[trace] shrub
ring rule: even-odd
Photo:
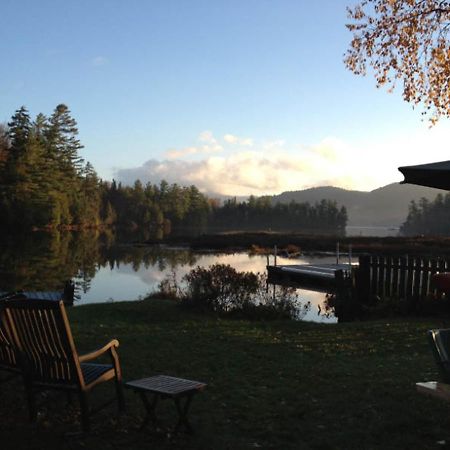
[[[180,286],[177,282],[174,273],[161,282],[159,286],[160,293],[153,295],[162,295],[167,298],[178,298],[182,306],[193,308],[200,311],[206,311],[251,319],[261,319],[302,318],[310,307],[309,303],[302,306],[294,288],[277,287],[272,294],[267,288],[267,280],[265,275],[248,272],[237,272],[231,265],[216,264],[208,268],[197,267],[184,276]]]
[[[180,289],[178,285],[175,271],[173,271],[163,279],[158,285],[158,292],[151,295],[151,297],[156,296],[168,299],[178,299],[179,295]]]
[[[185,287],[182,291],[182,299],[185,303],[198,308],[210,310],[217,312],[222,313],[237,309],[245,309],[252,301],[253,296],[257,292],[259,284],[258,276],[251,272],[237,272],[231,265],[215,264],[209,268],[197,267],[182,278],[186,283]]]

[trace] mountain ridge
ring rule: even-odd
[[[297,202],[307,202],[314,203],[323,199],[336,201],[339,206],[344,206],[348,209],[348,226],[375,226],[398,227],[407,219],[409,203],[413,200],[417,201],[423,197],[433,201],[438,193],[445,194],[443,190],[407,184],[393,183],[369,191],[349,190],[331,186],[320,186],[297,191],[287,191],[271,196],[273,203],[287,203],[293,200]]]

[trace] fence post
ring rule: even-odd
[[[370,265],[371,257],[368,255],[359,256],[359,265],[356,274],[356,286],[358,294],[358,301],[365,303],[369,300],[370,294]]]

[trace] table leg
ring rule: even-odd
[[[155,411],[159,396],[156,394],[154,394],[151,403],[149,400],[145,392],[141,390],[139,393],[146,410],[147,414],[142,423],[140,427],[140,431],[144,429],[147,425],[150,420],[155,427],[157,423],[157,419]]]
[[[177,424],[175,428],[175,433],[183,426],[188,433],[192,434],[193,432],[192,426],[190,424],[187,417],[193,395],[192,393],[187,395],[183,405],[181,399],[182,398],[175,397],[174,400],[178,413],[179,418]]]

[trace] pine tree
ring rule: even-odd
[[[84,168],[82,159],[77,152],[83,147],[77,137],[78,133],[76,121],[71,117],[69,108],[65,104],[60,104],[55,109],[49,120],[49,124],[45,131],[48,156],[52,167],[55,172],[52,178],[57,184],[57,188],[54,199],[61,202],[60,215],[61,223],[69,225],[74,221],[79,221],[80,217],[80,204],[84,203],[84,199],[78,198],[82,195],[82,180]]]
[[[8,157],[8,156],[10,149],[10,143],[8,129],[6,125],[4,124],[0,124],[0,181],[1,179],[2,172],[2,168]]]
[[[83,159],[79,156],[78,151],[84,147],[77,138],[78,133],[77,124],[74,118],[71,118],[70,111],[66,105],[60,104],[55,109],[49,121],[49,125],[46,131],[50,154],[57,160],[62,171],[69,179],[74,179],[82,173],[83,169]]]
[[[27,143],[31,127],[31,122],[30,117],[28,111],[25,106],[20,107],[12,117],[10,122],[8,123],[9,131],[9,136],[11,148],[11,155],[14,159],[18,157],[25,151],[25,147]]]

